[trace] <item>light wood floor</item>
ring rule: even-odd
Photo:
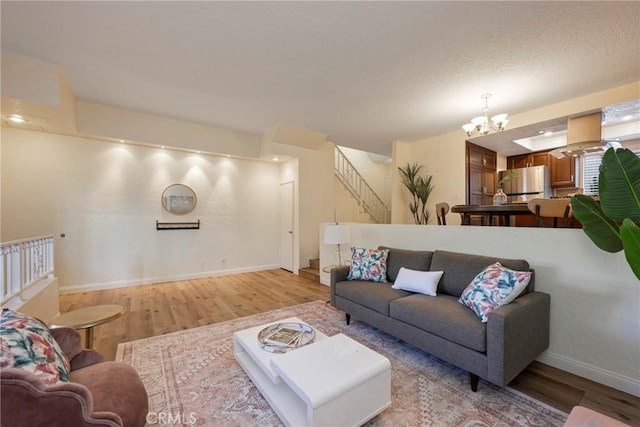
[[[140,286],[59,296],[61,312],[98,304],[121,304],[128,310],[124,316],[94,329],[94,346],[110,360],[114,359],[118,342],[125,342],[223,321],[316,300],[329,300],[329,287],[281,270],[265,271],[162,284]],[[585,406],[634,426],[640,426],[640,399],[630,395],[540,363],[534,362],[509,385],[530,396],[568,413],[576,405]]]

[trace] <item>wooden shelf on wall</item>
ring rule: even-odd
[[[200,220],[188,222],[169,222],[156,220],[156,230],[181,230],[200,229]]]

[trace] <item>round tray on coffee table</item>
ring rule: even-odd
[[[266,327],[259,332],[258,337],[258,341],[261,348],[266,351],[274,353],[284,353],[309,344],[313,342],[315,337],[315,332],[313,328],[303,323],[285,322],[287,323],[277,323]]]

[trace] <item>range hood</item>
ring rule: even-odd
[[[556,149],[549,153],[557,158],[569,157],[578,154],[586,154],[606,151],[609,148],[622,148],[622,145],[616,141],[607,141],[601,139],[601,133],[602,113],[599,112],[588,115],[574,118],[569,118],[567,124],[567,145]]]

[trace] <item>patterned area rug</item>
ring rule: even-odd
[[[289,317],[297,317],[329,336],[342,333],[363,344],[388,358],[392,366],[392,406],[370,421],[370,426],[562,426],[567,415],[559,411],[507,388],[500,388],[481,380],[478,391],[474,393],[470,390],[468,373],[354,319],[349,327],[345,324],[344,313],[320,301],[309,303],[192,329],[120,344],[115,359],[133,365],[141,376],[150,397],[150,412],[147,420],[149,425],[246,426],[280,426],[281,422],[234,358],[232,332]]]

